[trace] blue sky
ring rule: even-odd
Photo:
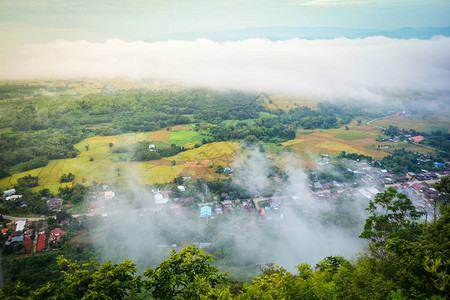
[[[209,32],[231,29],[271,26],[323,26],[385,29],[405,27],[439,27],[450,26],[450,1],[446,0],[300,0],[293,1],[279,0],[249,0],[245,1],[231,0],[224,1],[212,0],[129,0],[125,1],[85,0],[0,0],[0,40],[4,44],[38,42],[46,42],[58,39],[100,41],[115,38],[127,41],[144,40],[155,34],[165,34],[194,31]]]

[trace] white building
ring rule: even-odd
[[[165,197],[162,193],[156,192],[154,196],[155,200],[155,204],[164,204],[168,202],[169,201],[168,197]]]
[[[115,193],[111,191],[106,191],[105,190],[104,195],[105,200],[110,200],[114,198],[115,197]]]
[[[22,195],[11,195],[13,196],[9,196],[5,198],[5,200],[10,201],[12,200],[13,201],[22,197]]]
[[[26,223],[25,220],[21,220],[15,223],[16,225],[16,231],[23,231],[24,228]]]
[[[13,195],[17,192],[16,191],[15,189],[12,189],[4,191],[4,195],[8,196]]]

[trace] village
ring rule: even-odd
[[[192,191],[193,183],[190,177],[183,178],[184,184],[151,189],[148,194],[148,200],[144,206],[131,210],[140,218],[150,217],[165,209],[177,214],[182,214],[184,209],[197,207],[197,217],[207,222],[213,219],[235,214],[244,214],[256,217],[263,221],[282,220],[285,213],[293,207],[301,207],[301,213],[306,217],[317,212],[332,211],[339,199],[343,198],[368,202],[378,193],[393,187],[397,192],[406,194],[412,201],[418,210],[424,212],[423,222],[427,222],[435,218],[436,210],[435,204],[441,193],[432,185],[450,174],[448,163],[439,165],[442,171],[434,172],[423,169],[418,173],[408,172],[401,176],[396,176],[387,170],[374,166],[363,160],[349,160],[347,171],[353,174],[354,180],[347,182],[334,180],[328,181],[319,179],[318,174],[330,164],[330,159],[327,154],[323,154],[316,164],[318,169],[309,173],[310,182],[307,191],[285,192],[289,187],[289,183],[277,176],[270,178],[276,192],[270,196],[263,196],[260,190],[263,186],[257,188],[251,198],[243,199],[232,197],[226,192],[215,194],[208,191],[207,182],[205,182],[203,191]],[[26,255],[33,255],[40,252],[60,249],[66,238],[70,223],[80,223],[87,217],[95,216],[105,218],[115,214],[127,200],[121,196],[117,196],[110,186],[103,184],[99,190],[90,192],[89,208],[86,213],[72,216],[65,211],[71,208],[72,204],[64,204],[62,198],[51,198],[47,200],[47,207],[56,213],[56,217],[20,218],[3,216],[14,220],[5,225],[1,230],[5,243],[4,254],[16,253]],[[184,244],[195,244],[202,249],[207,249],[213,246],[209,241],[192,241],[177,244],[157,245],[161,248],[167,247],[174,248]],[[8,201],[16,201],[23,195],[17,195],[15,189],[4,191],[3,198]],[[229,176],[233,176],[233,170],[229,167],[220,169]]]

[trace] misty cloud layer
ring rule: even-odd
[[[265,218],[260,217],[258,213],[240,213],[236,206],[230,214],[214,216],[209,220],[199,218],[199,208],[196,204],[190,207],[181,208],[171,203],[162,206],[154,205],[154,200],[143,187],[130,186],[135,200],[132,206],[127,200],[118,209],[111,208],[109,217],[100,221],[91,231],[96,236],[93,240],[105,260],[121,261],[125,258],[130,258],[135,262],[144,266],[158,264],[163,258],[168,256],[171,245],[177,244],[178,249],[184,243],[202,242],[213,243],[212,251],[216,253],[216,263],[221,266],[236,266],[240,267],[271,262],[277,263],[291,270],[297,265],[307,262],[313,265],[327,256],[340,255],[351,258],[361,251],[366,243],[357,237],[362,230],[362,223],[366,216],[364,210],[368,203],[367,199],[356,199],[346,205],[347,215],[360,215],[361,222],[353,228],[343,228],[324,221],[327,213],[333,214],[332,204],[314,199],[311,194],[306,174],[294,165],[298,163],[293,157],[289,157],[291,162],[285,169],[289,177],[287,184],[276,192],[273,199],[281,204],[280,210],[273,214],[268,212]],[[274,162],[255,150],[249,150],[237,156],[234,166],[236,174],[233,179],[257,194],[269,184],[268,174]],[[136,204],[142,208],[136,210]]]
[[[450,46],[450,38],[436,37],[430,40],[420,40],[412,39],[404,40],[381,37],[371,37],[362,39],[351,40],[343,38],[331,40],[305,40],[295,39],[276,42],[262,39],[251,39],[242,41],[218,43],[202,39],[191,41],[171,41],[148,43],[142,41],[126,42],[119,40],[110,40],[103,43],[58,41],[53,43],[29,45],[18,49],[0,51],[0,79],[68,78],[95,77],[163,80],[219,88],[229,88],[313,96],[320,96],[338,98],[380,99],[390,94],[401,94],[418,93],[428,94],[436,92],[450,93],[450,57],[448,53]]]

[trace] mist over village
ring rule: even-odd
[[[136,1],[118,2],[94,1],[0,1],[0,299],[445,299],[449,298],[450,92],[450,2],[436,0],[398,1],[309,0],[289,1]]]

